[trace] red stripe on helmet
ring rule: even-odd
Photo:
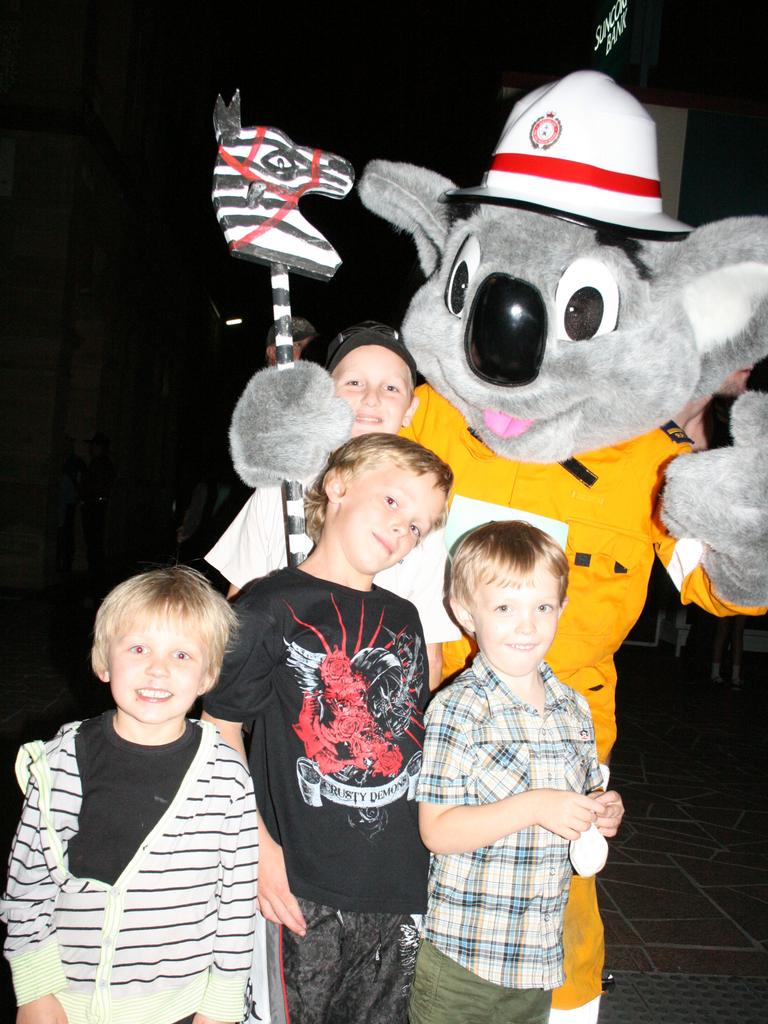
[[[504,153],[500,153],[495,156],[491,166],[491,171],[522,174],[566,182],[591,186],[611,191],[651,198],[661,198],[660,181],[639,176],[606,170],[589,164],[546,156]]]

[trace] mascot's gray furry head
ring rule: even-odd
[[[665,422],[691,399],[714,391],[728,373],[757,361],[768,352],[768,219],[754,217],[726,220],[692,230],[662,213],[654,122],[637,101],[602,73],[581,70],[520,100],[509,118],[490,169],[481,187],[461,190],[438,174],[410,165],[373,161],[358,186],[364,205],[414,237],[427,281],[412,301],[403,326],[404,337],[429,383],[461,411],[473,431],[500,456],[523,461],[549,463],[626,440]]]

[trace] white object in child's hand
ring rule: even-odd
[[[593,823],[578,839],[569,842],[569,855],[572,866],[575,872],[582,877],[590,877],[598,873],[605,865],[608,853],[608,844],[606,839]],[[609,778],[609,768],[601,763],[600,768],[603,780],[603,789],[607,790]]]

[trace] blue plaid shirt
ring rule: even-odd
[[[587,793],[602,786],[589,707],[585,699],[559,681],[544,662],[540,667],[545,689],[544,716],[518,698],[478,652],[471,667],[435,696],[424,717],[427,728],[417,801],[438,804],[475,805],[489,803],[530,789],[551,788]],[[539,826],[532,826],[469,853],[432,856],[428,911],[423,932],[425,938],[455,962],[490,982],[516,989],[554,989],[563,983],[562,924],[571,875],[567,841]]]

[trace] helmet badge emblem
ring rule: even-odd
[[[537,118],[532,125],[530,131],[530,140],[533,147],[537,149],[545,149],[551,147],[559,138],[562,132],[562,125],[559,119],[551,112],[547,112],[546,114]]]

